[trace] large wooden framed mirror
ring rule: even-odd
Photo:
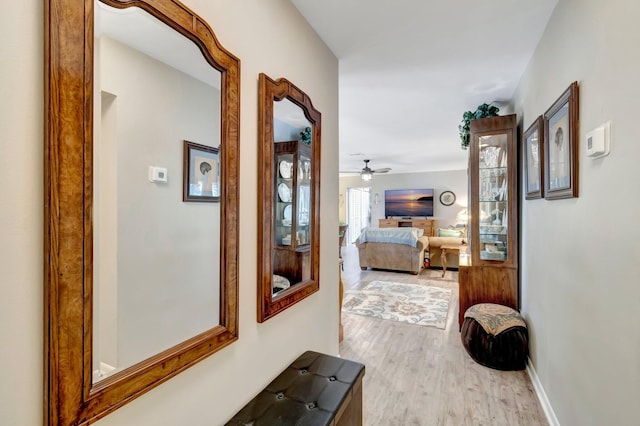
[[[319,226],[321,113],[313,107],[309,97],[301,90],[284,78],[274,81],[264,74],[259,74],[259,167],[258,174],[261,178],[258,221],[259,226],[258,261],[258,321],[263,322],[313,293],[319,289]]]
[[[238,339],[238,281],[239,60],[221,46],[207,23],[177,0],[45,0],[45,125],[45,422],[50,425],[90,424]],[[212,168],[199,168],[201,174],[190,177],[204,191],[219,191],[220,203],[183,203],[183,140],[217,149],[215,189],[209,187],[205,175]],[[198,167],[197,156],[190,167]]]

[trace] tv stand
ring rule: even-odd
[[[434,236],[435,226],[435,221],[432,219],[379,219],[379,228],[411,227],[420,228],[424,230],[424,236]]]

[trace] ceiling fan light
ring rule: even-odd
[[[361,179],[365,181],[369,181],[372,180],[372,173],[368,171],[363,171],[361,174]]]

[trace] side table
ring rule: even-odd
[[[454,245],[443,245],[440,247],[441,251],[441,261],[443,269],[442,276],[443,279],[444,277],[446,272],[447,264],[446,256],[449,252],[458,254],[459,255],[461,247],[465,247],[466,246]]]

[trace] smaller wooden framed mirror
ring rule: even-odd
[[[259,165],[258,174],[261,178],[258,218],[258,321],[263,322],[318,290],[319,284],[319,200],[321,113],[313,107],[311,100],[305,93],[284,78],[275,81],[261,73],[259,77]]]

